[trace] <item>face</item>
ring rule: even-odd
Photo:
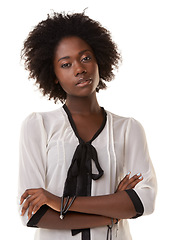
[[[97,63],[95,57],[91,48],[86,42],[78,37],[72,36],[74,37],[67,37],[61,40],[57,47],[55,51],[54,62],[54,70],[57,78],[56,83],[60,84],[63,89],[67,94],[67,98],[70,97],[85,97],[90,95],[96,92],[96,88],[99,82],[99,72]]]

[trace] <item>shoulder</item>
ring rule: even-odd
[[[61,108],[59,108],[57,109],[52,111],[44,112],[34,112],[28,115],[24,120],[22,124],[22,127],[27,127],[25,128],[33,129],[39,127],[39,128],[43,128],[46,130],[58,123],[60,123],[63,117],[63,116]]]
[[[61,107],[60,109],[59,107],[58,109],[50,111],[44,112],[34,112],[30,114],[25,118],[23,122],[29,123],[34,122],[40,120],[45,121],[43,122],[55,121],[59,119],[63,116],[62,111]]]
[[[109,111],[106,111],[108,116],[108,117],[112,118],[113,123],[119,125],[125,125],[125,126],[127,129],[132,127],[135,128],[143,128],[140,122],[134,118],[132,117],[126,117],[120,116]]]
[[[141,123],[137,120],[133,118],[129,118],[125,134],[125,139],[127,142],[132,144],[133,146],[136,141],[137,144],[142,143],[140,144],[145,144],[146,142],[146,135],[143,127]]]
[[[132,136],[132,137],[136,136],[140,136],[139,135],[144,137],[145,135],[144,129],[142,125],[139,121],[132,117],[125,117],[117,115],[108,111],[106,111],[108,116],[109,121],[112,121],[113,128],[114,128],[116,132],[121,131],[125,136],[125,137],[133,135]]]

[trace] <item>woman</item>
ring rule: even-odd
[[[30,78],[34,78],[43,94],[56,102],[60,100],[65,105],[57,110],[50,112],[34,113],[27,117],[22,126],[20,146],[19,194],[22,220],[25,225],[38,228],[35,239],[79,239],[88,240],[112,238],[126,240],[131,239],[127,218],[135,218],[153,212],[156,193],[156,178],[148,152],[144,129],[135,119],[121,117],[104,110],[98,103],[96,93],[101,89],[107,88],[105,82],[114,79],[113,69],[118,66],[120,56],[115,45],[110,37],[110,33],[97,22],[82,14],[55,14],[40,22],[29,35],[25,42],[22,56],[25,60],[26,69],[30,71]]]

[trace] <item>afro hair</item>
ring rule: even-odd
[[[122,59],[117,49],[116,44],[112,41],[110,32],[105,28],[100,25],[100,23],[91,19],[83,13],[76,13],[72,14],[58,13],[54,12],[52,15],[48,15],[47,19],[39,23],[29,34],[25,42],[21,53],[21,57],[25,62],[25,69],[29,71],[29,79],[34,79],[39,88],[44,96],[48,96],[49,100],[53,98],[56,103],[59,99],[63,103],[66,98],[66,94],[60,85],[55,83],[56,77],[54,70],[53,63],[55,51],[56,48],[61,39],[68,36],[77,36],[84,40],[92,49],[98,65],[100,80],[97,88],[97,92],[101,89],[105,89],[106,87],[105,81],[107,82],[112,80],[114,76],[113,70],[118,67],[118,63]]]

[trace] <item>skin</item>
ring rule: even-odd
[[[60,41],[55,51],[54,62],[54,70],[57,78],[54,83],[60,84],[66,93],[67,93],[66,104],[70,111],[80,136],[85,142],[89,141],[100,127],[103,120],[102,112],[96,97],[96,88],[99,82],[99,70],[93,51],[87,43],[78,37],[66,37]],[[42,205],[47,204],[50,208],[41,219],[38,224],[38,227],[53,229],[71,229],[90,228],[109,225],[111,222],[111,218],[124,219],[130,218],[136,215],[136,212],[132,202],[128,195],[124,190],[134,188],[143,179],[141,174],[130,177],[130,172],[119,184],[115,193],[109,195],[90,197],[77,197],[64,219],[59,221],[61,198],[41,188],[37,189],[27,189],[21,197],[20,202],[22,205],[22,217],[27,210],[29,220],[39,209]],[[83,131],[83,129],[87,129],[89,131]],[[82,82],[87,79],[89,81]]]
[[[67,37],[62,40],[59,44],[55,51],[54,68],[55,73],[57,77],[56,82],[61,85],[64,90],[67,94],[66,104],[68,107],[71,113],[79,134],[82,139],[86,141],[89,141],[100,127],[103,120],[102,112],[96,98],[96,88],[99,82],[99,71],[97,63],[94,55],[92,50],[88,44],[84,41],[77,37]],[[76,85],[80,78],[89,79],[90,77],[93,81],[85,86]],[[87,128],[87,132],[83,130]]]

